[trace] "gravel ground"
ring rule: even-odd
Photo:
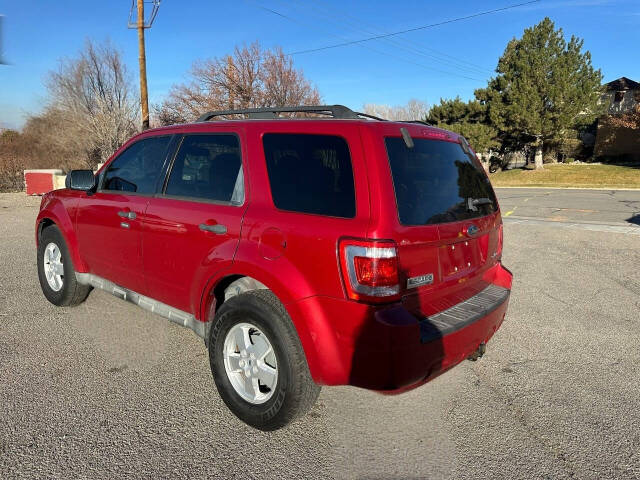
[[[204,345],[194,334],[97,290],[83,305],[72,310],[52,307],[41,294],[36,273],[33,224],[40,200],[19,194],[1,194],[0,207],[0,478],[413,478],[475,479],[480,478],[640,478],[640,273],[640,245],[638,236],[522,223],[506,223],[504,263],[516,274],[507,321],[489,344],[486,356],[477,363],[466,362],[426,386],[400,396],[388,397],[349,387],[325,388],[311,413],[284,430],[267,434],[250,429],[229,413],[214,389]]]

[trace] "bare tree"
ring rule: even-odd
[[[404,105],[391,106],[382,104],[366,104],[362,107],[365,113],[389,120],[399,121],[400,120],[423,120],[426,118],[428,111],[428,106],[425,102],[415,99],[411,99]]]
[[[10,130],[0,132],[0,191],[13,191],[21,190],[24,185],[23,170],[34,168],[60,168],[67,169],[81,166],[86,164],[80,160],[81,156],[78,152],[67,148],[62,142],[54,141],[59,132],[60,119],[55,112],[50,110],[37,117],[31,117],[27,121],[21,132]]]
[[[318,92],[304,76],[301,70],[295,70],[291,57],[285,56],[281,48],[278,48],[273,51],[266,51],[263,67],[263,81],[264,97],[262,106],[309,105],[317,105],[321,103],[321,98]]]
[[[22,173],[25,168],[21,159],[21,136],[19,132],[11,130],[3,130],[0,134],[0,192],[13,191],[18,191],[23,189],[23,177]]]
[[[157,120],[162,125],[192,121],[205,111],[291,105],[311,105],[320,103],[321,98],[317,90],[305,77],[302,71],[295,68],[291,59],[284,54],[280,48],[265,50],[256,42],[248,46],[236,47],[232,55],[196,62],[190,72],[190,82],[183,84],[174,85],[163,103],[154,107]]]
[[[61,61],[57,71],[50,72],[46,82],[50,102],[41,118],[54,120],[57,124],[52,126],[48,140],[62,149],[78,152],[89,167],[93,168],[99,162],[105,160],[136,131],[138,115],[137,101],[130,77],[118,51],[107,42],[99,46],[88,40],[78,57]]]
[[[136,131],[138,113],[137,102],[130,78],[118,52],[107,42],[101,45],[87,41],[83,50],[74,58],[61,61],[57,70],[50,72],[46,81],[48,101],[42,113],[29,117],[21,133],[9,131],[0,134],[0,190],[22,189],[22,170],[30,168],[59,168],[68,169],[82,167],[94,168],[96,164],[106,159]]]

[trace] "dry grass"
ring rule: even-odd
[[[533,187],[564,187],[587,188],[640,188],[640,165],[620,165],[559,164],[555,165],[545,165],[544,170],[523,170],[519,169],[497,172],[489,176],[494,187],[510,186]]]

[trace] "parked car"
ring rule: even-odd
[[[322,385],[351,385],[394,394],[421,386],[467,358],[477,359],[505,317],[513,275],[501,263],[503,232],[499,206],[487,176],[464,137],[419,123],[382,121],[339,106],[279,108],[207,113],[196,123],[151,129],[132,138],[97,172],[76,169],[67,176],[67,187],[44,195],[36,223],[38,275],[45,297],[56,306],[75,306],[84,301],[92,288],[100,288],[193,330],[206,341],[214,383],[227,406],[245,423],[266,431],[282,427],[313,406]],[[279,118],[281,112],[302,111],[308,118]],[[230,114],[249,118],[211,121]]]
[[[509,152],[500,156],[496,155],[492,155],[489,160],[489,172],[494,173],[499,170],[508,170],[525,168],[527,164],[527,157],[525,152]]]

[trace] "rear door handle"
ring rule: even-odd
[[[227,228],[225,225],[219,224],[211,225],[203,223],[199,224],[199,229],[202,231],[206,231],[211,232],[217,234],[226,234],[227,232]]]
[[[123,218],[131,219],[132,220],[136,218],[136,213],[131,211],[118,211],[118,215]]]

